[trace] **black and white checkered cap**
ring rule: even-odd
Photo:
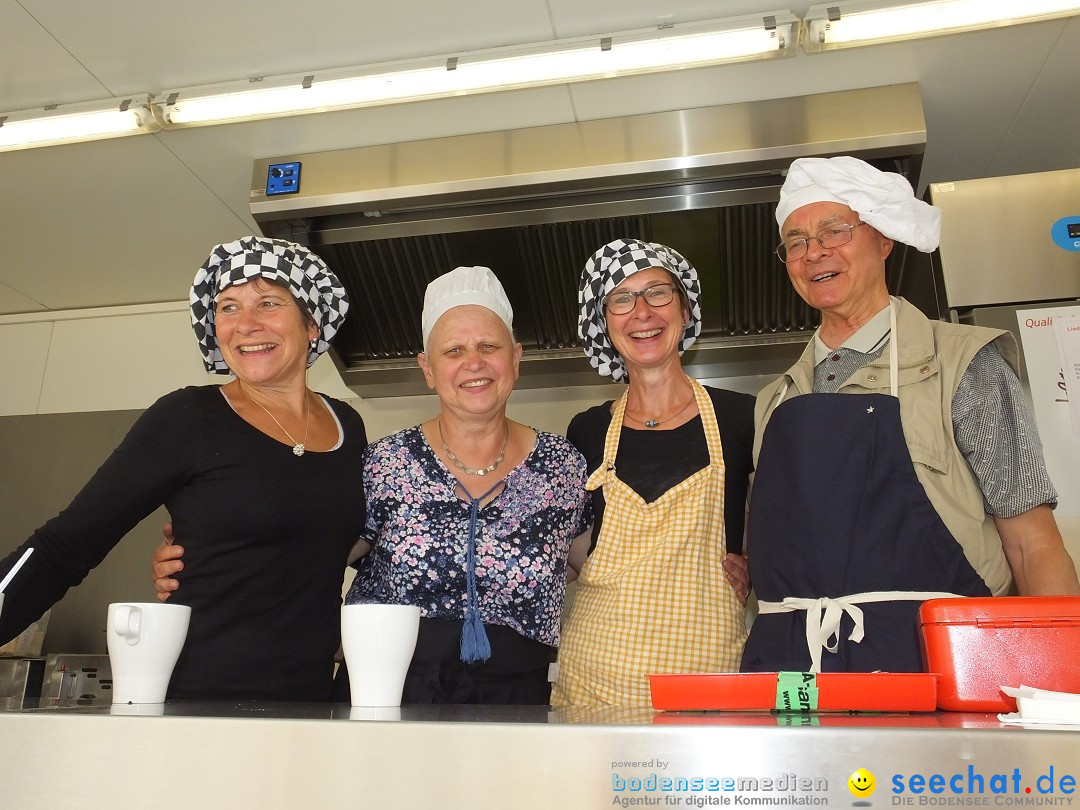
[[[261,277],[285,283],[295,298],[310,312],[320,332],[314,346],[309,348],[307,363],[308,367],[329,348],[329,342],[341,326],[349,306],[347,293],[341,283],[320,257],[303,246],[283,240],[251,236],[216,246],[196,274],[189,296],[192,323],[208,373],[231,374],[217,344],[214,323],[214,305],[217,295],[226,288]]]
[[[626,366],[611,342],[607,332],[603,303],[604,296],[636,272],[652,268],[666,269],[683,283],[690,306],[690,320],[686,327],[679,348],[680,355],[695,342],[701,331],[700,288],[697,271],[680,253],[664,245],[631,239],[618,239],[603,246],[586,263],[579,284],[579,334],[590,362],[602,376],[610,376],[617,382],[626,379]]]

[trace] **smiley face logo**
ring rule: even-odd
[[[876,787],[876,781],[874,775],[864,768],[861,768],[851,774],[847,782],[849,790],[853,796],[860,798],[870,797],[875,791]]]

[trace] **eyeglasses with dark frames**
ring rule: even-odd
[[[860,222],[853,225],[841,222],[824,228],[812,237],[798,237],[782,242],[776,247],[775,252],[782,262],[790,262],[803,258],[808,251],[810,241],[815,240],[825,249],[837,248],[852,241],[854,229],[867,223]]]
[[[669,283],[658,283],[637,291],[618,291],[608,294],[603,300],[604,307],[607,313],[615,315],[627,314],[635,308],[638,296],[644,298],[647,304],[653,307],[661,307],[670,303],[673,299],[675,294],[674,285]]]

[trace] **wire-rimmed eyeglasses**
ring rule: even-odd
[[[867,223],[860,222],[853,225],[845,223],[839,223],[826,227],[813,236],[795,238],[782,242],[776,247],[775,252],[781,261],[788,262],[800,259],[807,253],[810,240],[816,240],[824,250],[839,247],[851,241],[853,237],[852,233],[853,229]]]
[[[618,291],[608,294],[603,300],[604,308],[607,313],[617,315],[627,314],[635,308],[637,297],[643,297],[647,304],[653,307],[661,307],[670,303],[673,299],[675,293],[673,283],[658,283],[637,291]]]

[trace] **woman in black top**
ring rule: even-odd
[[[301,246],[282,241],[250,237],[217,247],[196,276],[191,296],[192,320],[208,372],[236,375],[226,385],[185,388],[162,397],[141,416],[125,439],[65,510],[43,526],[0,565],[0,577],[29,546],[36,550],[8,587],[0,623],[0,640],[17,635],[82,579],[132,527],[161,504],[168,508],[177,537],[185,543],[188,567],[175,600],[193,607],[185,646],[171,678],[169,696],[206,699],[328,700],[331,696],[333,660],[339,644],[340,586],[348,552],[362,532],[364,509],[360,462],[367,441],[362,420],[348,405],[308,390],[305,369],[327,348],[349,305],[343,288],[319,257]]]

